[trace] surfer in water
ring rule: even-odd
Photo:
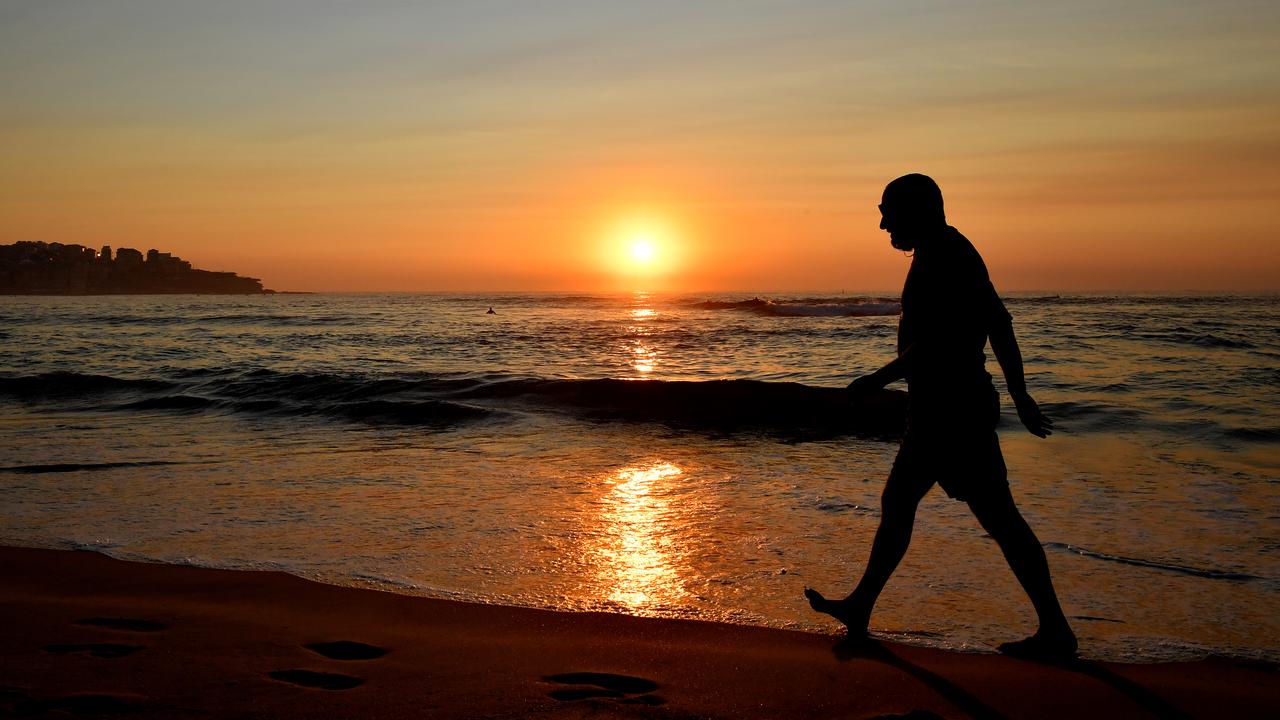
[[[909,395],[907,431],[882,492],[880,522],[863,575],[854,590],[842,599],[828,599],[814,589],[804,589],[813,609],[830,615],[846,625],[851,639],[865,638],[875,602],[908,548],[918,504],[936,482],[951,498],[965,502],[999,548],[1036,609],[1040,627],[1031,637],[999,646],[1004,654],[1043,660],[1065,659],[1074,655],[1078,644],[1058,601],[1042,545],[1014,504],[995,427],[999,414],[999,397],[985,368],[984,347],[989,339],[1022,424],[1033,434],[1044,439],[1052,432],[1052,424],[1026,390],[1022,359],[1009,315],[991,283],[984,262],[972,244],[945,220],[942,194],[936,183],[925,175],[909,174],[892,181],[883,191],[880,228],[889,233],[893,248],[914,253],[902,293],[897,358],[873,373],[854,380],[847,388],[852,401],[905,378]]]

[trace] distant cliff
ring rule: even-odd
[[[193,269],[191,263],[151,248],[145,256],[134,248],[121,248],[113,254],[110,246],[104,246],[101,251],[74,244],[35,242],[19,242],[11,245],[0,245],[0,294],[51,294],[58,295],[200,293],[209,294],[257,294],[274,292],[264,289],[260,280],[237,275],[233,272],[217,272]]]

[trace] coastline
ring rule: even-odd
[[[0,711],[34,715],[121,712],[148,717],[703,717],[711,718],[880,717],[917,713],[912,717],[1269,717],[1280,711],[1280,688],[1273,665],[1219,658],[1179,663],[1129,664],[1086,661],[1059,668],[999,656],[879,643],[860,649],[844,649],[836,637],[795,631],[593,613],[571,613],[402,596],[382,591],[328,586],[279,572],[223,570],[129,562],[90,552],[0,547]],[[338,659],[363,649],[351,644],[308,650],[307,644],[351,641],[387,651],[371,659]]]

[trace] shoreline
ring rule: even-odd
[[[124,712],[150,717],[699,717],[717,718],[878,717],[917,713],[914,717],[1268,717],[1280,712],[1280,685],[1274,664],[1218,658],[1189,662],[1140,664],[1078,661],[1069,666],[1049,666],[1010,658],[877,642],[861,648],[844,648],[834,636],[787,630],[599,613],[574,613],[416,597],[375,590],[326,585],[276,571],[226,570],[133,562],[85,551],[0,547],[0,713]]]

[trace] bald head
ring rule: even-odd
[[[916,216],[924,220],[945,223],[945,217],[942,193],[936,182],[927,175],[912,173],[900,177],[887,184],[883,194],[883,204],[903,213]]]
[[[936,182],[928,176],[916,172],[899,177],[888,184],[884,191],[880,208],[882,216],[880,227],[890,233],[892,246],[901,250],[913,250],[921,238],[946,226],[942,193]]]

